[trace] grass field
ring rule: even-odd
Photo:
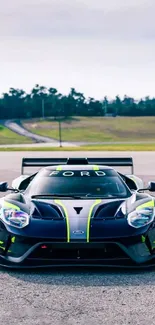
[[[23,136],[21,136],[13,132],[2,125],[0,125],[0,145],[15,144],[24,144],[28,143],[26,144],[32,143],[32,140]]]
[[[67,152],[76,151],[122,151],[155,151],[155,144],[151,144],[147,143],[149,144],[136,144],[132,145],[128,144],[112,145],[92,145],[72,147],[48,147],[44,146],[30,147],[31,146],[23,147],[0,147],[0,151],[43,151],[47,152],[52,151],[69,151]]]
[[[62,130],[62,141],[70,141],[103,142],[128,141],[130,144],[130,141],[155,141],[155,117],[116,117],[118,118],[100,117],[96,118],[90,117],[76,117],[61,122]],[[23,121],[24,127],[29,130],[37,134],[50,137],[55,139],[59,139],[59,129],[58,122],[52,119],[42,120],[33,119],[35,120]]]

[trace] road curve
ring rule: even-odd
[[[137,271],[91,269],[52,270],[24,271],[11,271],[0,269],[0,282],[1,286],[0,297],[0,320],[3,325],[64,325],[142,325],[150,324],[155,325],[155,311],[154,307],[155,299],[155,270]],[[154,169],[155,161],[155,153],[95,153],[65,153],[52,152],[46,154],[51,157],[60,156],[64,157],[80,155],[83,156],[94,156],[125,155],[129,156],[133,155],[135,163],[135,170],[138,175],[144,175],[145,181],[155,178],[155,173]],[[13,178],[19,175],[20,171],[21,158],[24,156],[45,156],[45,153],[28,152],[0,152],[0,181],[8,179],[10,183]]]
[[[32,140],[36,142],[36,143],[31,144],[7,145],[0,145],[0,147],[25,147],[27,146],[32,147],[36,147],[37,145],[48,146],[57,147],[61,144],[58,140],[36,134],[27,130],[21,125],[18,124],[12,120],[7,120],[5,121],[0,121],[2,123],[8,128],[13,131],[20,135],[22,135],[32,139]],[[72,147],[78,146],[91,145],[102,145],[100,144],[109,145],[113,145],[128,144],[132,145],[133,144],[148,144],[148,141],[100,141],[96,142],[84,141],[77,141],[67,142],[62,140],[62,146],[67,147],[73,146]],[[150,145],[155,143],[155,141],[149,141]]]
[[[20,135],[30,138],[36,142],[40,144],[41,143],[47,143],[51,146],[58,146],[60,145],[59,141],[52,139],[48,137],[46,137],[39,135],[33,133],[27,130],[23,127],[15,122],[11,120],[8,120],[4,122],[4,125],[8,128],[14,132],[15,132]],[[71,146],[75,146],[75,145],[68,142],[63,142],[63,146],[67,146],[67,147]]]

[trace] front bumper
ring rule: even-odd
[[[108,241],[92,242],[88,243],[84,242],[72,242],[68,243],[64,242],[40,241],[32,244],[25,238],[17,238],[11,244],[9,248],[1,251],[0,260],[0,265],[5,267],[16,268],[28,268],[43,267],[74,266],[84,266],[123,267],[146,267],[155,265],[155,253],[149,249],[146,242],[138,241],[132,244],[126,244],[116,241]]]
[[[89,243],[84,240],[72,240],[68,244],[66,237],[46,238],[28,236],[24,230],[23,231],[13,232],[6,228],[5,225],[1,224],[0,233],[0,265],[3,266],[13,268],[50,267],[63,266],[97,266],[120,267],[141,267],[155,265],[155,228],[152,226],[142,229],[141,232],[133,233],[133,235],[124,236],[115,238],[91,237]],[[55,233],[58,236],[58,232]]]

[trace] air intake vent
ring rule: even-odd
[[[100,206],[97,210],[95,214],[94,219],[99,220],[103,219],[104,220],[109,219],[113,219],[115,218],[115,214],[117,210],[123,201],[123,200],[121,201],[117,201],[106,203]],[[122,218],[124,218],[124,215],[122,215]],[[121,217],[120,215],[119,217]]]
[[[33,215],[33,218],[37,219],[52,220],[63,220],[64,218],[59,209],[55,206],[51,204],[43,203],[39,202],[35,202],[36,207],[35,211]]]

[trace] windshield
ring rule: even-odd
[[[131,195],[130,191],[118,174],[113,170],[109,169],[96,171],[90,170],[72,170],[58,171],[46,169],[42,169],[34,178],[30,184],[25,192],[25,194],[29,196],[40,195],[50,195],[54,194],[63,195],[72,195],[92,197],[92,196],[99,197],[127,197]]]

